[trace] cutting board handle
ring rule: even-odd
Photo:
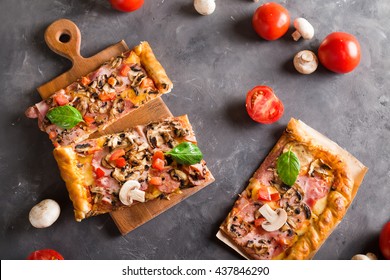
[[[51,24],[46,30],[44,36],[46,42],[50,49],[56,53],[64,57],[68,58],[72,62],[74,66],[82,62],[83,58],[80,54],[81,34],[79,29],[74,22],[67,19],[59,19]]]

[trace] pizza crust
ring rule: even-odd
[[[67,189],[69,193],[70,198],[73,203],[74,208],[75,218],[77,221],[81,221],[82,219],[86,218],[87,214],[91,211],[92,207],[91,203],[89,201],[89,196],[87,191],[84,185],[84,176],[77,167],[77,161],[76,154],[70,146],[57,147],[59,148],[54,149],[53,153],[59,167],[60,172],[62,177],[66,184]]]
[[[365,166],[349,153],[334,142],[299,120],[291,119],[287,126],[286,130],[276,144],[272,151],[279,149],[287,143],[286,139],[302,143],[324,156],[328,156],[327,160],[331,162],[333,168],[337,168],[339,176],[336,179],[336,189],[330,193],[327,198],[327,205],[324,210],[319,216],[317,221],[314,221],[305,233],[287,250],[274,258],[281,259],[311,259],[328,237],[341,221],[349,207],[355,196],[368,168]],[[226,219],[217,234],[218,238],[246,258],[250,259],[251,257],[245,249],[238,246],[224,230]]]
[[[156,58],[148,42],[144,41],[137,46],[132,50],[139,56],[142,65],[145,69],[148,75],[154,82],[156,86],[160,93],[166,93],[170,92],[173,87],[173,83],[171,81],[168,77],[164,69],[160,63]]]

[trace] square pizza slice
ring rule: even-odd
[[[46,132],[55,146],[67,145],[85,140],[93,133],[104,129],[111,124],[147,102],[171,91],[173,86],[164,69],[156,58],[148,42],[141,42],[138,46],[114,58],[104,64],[96,70],[79,79],[65,88],[57,91],[47,99],[36,104],[26,110],[26,116],[30,118],[37,118],[39,127],[42,131]]]
[[[285,131],[272,150],[249,181],[247,188],[240,194],[231,211],[221,226],[217,236],[223,241],[245,257],[252,259],[311,259],[317,251],[345,215],[365,175],[367,168],[355,158],[335,143],[299,120],[291,119]]]
[[[168,198],[172,195],[180,193],[182,189],[198,186],[204,186],[214,181],[213,177],[202,158],[202,154],[196,144],[196,139],[190,123],[186,115],[178,117],[173,117],[144,125],[140,125],[122,132],[103,136],[55,148],[54,155],[74,206],[75,220],[80,221],[88,217],[113,211],[139,203],[159,198]]]

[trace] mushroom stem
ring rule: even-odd
[[[296,41],[298,41],[301,37],[301,35],[299,31],[295,30],[292,34],[293,39]]]
[[[294,66],[299,73],[304,74],[310,74],[314,72],[317,69],[318,65],[318,60],[315,54],[312,52],[308,50],[304,50],[299,52],[295,55],[293,63],[294,63]]]
[[[286,223],[287,219],[287,214],[285,210],[281,208],[277,208],[275,212],[268,204],[264,204],[259,210],[259,211],[263,216],[266,220],[266,221],[262,223],[262,228],[267,231],[271,232],[279,229]]]

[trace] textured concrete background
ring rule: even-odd
[[[113,11],[106,0],[56,0],[52,1],[0,0],[1,25],[0,74],[1,117],[0,158],[1,191],[0,200],[0,259],[24,259],[32,251],[44,248],[52,248],[61,252],[66,259],[241,259],[238,255],[215,238],[218,228],[249,179],[275,143],[291,117],[299,118],[344,147],[370,168],[356,198],[344,219],[316,255],[315,259],[350,259],[355,253],[378,252],[378,233],[383,224],[389,220],[390,209],[389,198],[390,118],[389,105],[390,65],[389,50],[390,2],[386,0],[277,1],[288,9],[292,18],[304,16],[312,23],[316,31],[315,39],[295,42],[291,38],[292,28],[283,38],[273,42],[262,41],[251,28],[251,18],[255,10],[263,1],[254,4],[251,0],[217,0],[217,10],[213,15],[205,17],[195,13],[191,0],[146,0],[143,9],[127,14]],[[109,215],[95,217],[80,223],[74,222],[71,204],[52,155],[52,148],[45,134],[40,132],[35,121],[24,118],[24,109],[40,100],[36,88],[70,68],[70,62],[49,50],[43,38],[45,28],[58,18],[69,18],[79,26],[82,36],[81,53],[85,58],[122,39],[131,47],[143,40],[148,40],[174,83],[174,91],[163,98],[174,115],[188,114],[198,137],[199,144],[215,177],[216,182],[126,236],[121,236]],[[361,64],[353,73],[338,76],[321,67],[313,75],[303,76],[294,71],[291,58],[301,49],[317,50],[322,39],[334,30],[353,33],[360,42],[362,50]],[[285,105],[285,114],[279,122],[271,125],[261,125],[253,122],[247,115],[244,105],[246,92],[257,84],[266,84],[272,86]],[[28,213],[33,205],[45,198],[53,198],[60,203],[62,212],[58,221],[48,229],[35,229],[28,222]]]

